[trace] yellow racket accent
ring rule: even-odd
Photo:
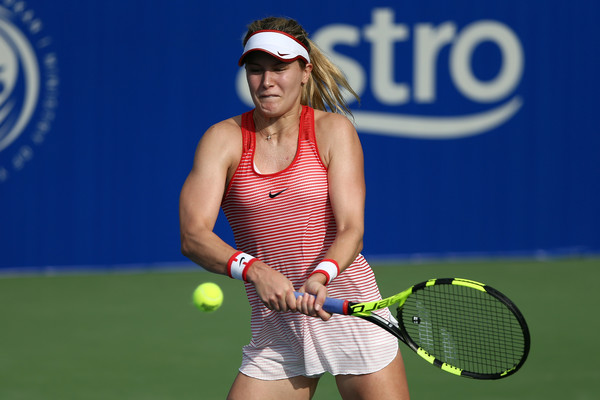
[[[435,360],[435,357],[431,355],[426,351],[422,348],[418,348],[417,353],[417,354],[430,363],[433,364]]]
[[[438,359],[437,365],[443,370],[452,374],[460,376],[462,373],[463,369],[456,367],[450,365],[446,363],[441,363]],[[436,358],[428,353],[427,351],[422,348],[418,348],[417,353],[418,355],[427,361],[431,364],[435,364]]]
[[[484,287],[485,285],[481,283],[474,281],[465,279],[457,278],[452,281],[452,285],[456,285],[469,287],[483,292],[487,292],[486,291]]]
[[[462,369],[455,367],[452,366],[445,363],[443,363],[441,367],[441,369],[452,374],[460,376],[462,373],[463,369]]]

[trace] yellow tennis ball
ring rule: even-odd
[[[221,289],[217,284],[211,282],[207,282],[199,285],[195,290],[193,294],[193,302],[196,307],[202,311],[207,312],[211,312],[217,310],[221,305],[223,301],[223,293]]]

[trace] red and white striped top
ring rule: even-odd
[[[242,130],[244,149],[239,165],[227,190],[222,207],[233,231],[237,249],[253,255],[288,277],[296,289],[300,287],[325,254],[336,236],[336,225],[328,194],[327,170],[320,159],[315,139],[314,110],[304,105],[301,116],[297,152],[293,161],[285,170],[272,174],[260,174],[254,166],[255,130],[252,110],[242,115]],[[244,357],[240,371],[247,375],[261,379],[281,379],[299,375],[312,376],[328,372],[335,374],[360,374],[374,372],[386,366],[396,356],[397,342],[395,338],[372,324],[354,317],[335,315],[327,322],[297,313],[278,313],[265,308],[251,284],[246,283],[246,291],[252,310],[251,324],[252,340],[243,350]],[[373,301],[381,298],[373,272],[363,256],[359,254],[354,263],[328,285],[329,296],[349,299],[353,301]]]

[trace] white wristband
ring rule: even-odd
[[[335,260],[331,259],[325,259],[321,262],[320,262],[310,275],[311,276],[316,273],[321,273],[325,275],[327,279],[325,285],[329,284],[333,280],[338,276],[340,271],[339,266]]]
[[[250,267],[257,259],[250,255],[241,251],[238,251],[232,255],[228,262],[227,269],[227,273],[229,277],[240,280],[246,281],[246,276],[247,272]]]

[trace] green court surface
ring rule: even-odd
[[[147,400],[224,399],[240,364],[241,347],[249,341],[249,309],[241,283],[222,276],[213,275],[198,269],[192,271],[55,275],[51,276],[0,276],[0,399],[15,400],[51,399],[72,400]],[[514,260],[448,262],[433,264],[375,264],[374,268],[383,296],[391,295],[415,283],[435,277],[462,277],[484,282],[503,292],[517,304],[527,319],[532,337],[531,355],[521,371],[507,379],[495,381],[478,381],[452,376],[428,364],[402,344],[412,399],[563,399],[582,400],[598,398],[600,367],[596,345],[600,320],[597,284],[600,280],[600,259],[562,259],[548,261]],[[197,284],[211,280],[221,285],[225,293],[225,301],[221,309],[211,314],[201,313],[191,305],[191,295]],[[339,399],[333,378],[325,375],[320,384],[314,399]]]

